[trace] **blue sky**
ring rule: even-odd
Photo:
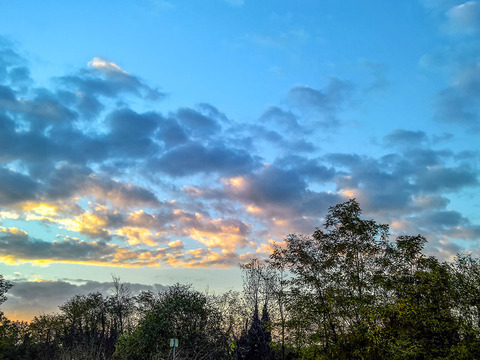
[[[55,1],[0,1],[0,231],[0,273],[16,283],[4,308],[8,317],[23,319],[51,311],[73,294],[108,288],[112,272],[137,290],[182,282],[219,292],[242,287],[238,264],[252,257],[267,257],[271,245],[290,233],[311,234],[331,205],[356,197],[366,216],[390,225],[392,235],[421,233],[428,238],[427,253],[449,261],[460,251],[478,252],[480,229],[478,185],[480,109],[480,2],[447,0],[367,1],[252,1],[248,0],[59,2]]]

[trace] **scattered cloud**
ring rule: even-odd
[[[420,64],[426,68],[447,73],[449,77],[448,83],[433,96],[434,120],[447,124],[464,127],[469,130],[478,131],[480,116],[480,85],[479,81],[480,75],[480,65],[478,61],[480,54],[480,45],[477,40],[480,29],[480,3],[476,1],[459,2],[446,0],[440,1],[423,0],[424,5],[435,12],[435,19],[439,29],[443,29],[443,45],[431,50],[429,54],[424,54],[420,60]]]
[[[473,32],[477,32],[480,28],[480,3],[477,1],[469,1],[462,4],[454,6],[447,11],[446,14],[449,28],[453,31]]]
[[[171,112],[143,111],[130,104],[164,98],[165,94],[111,61],[95,57],[87,67],[57,78],[49,89],[35,86],[29,76],[28,65],[8,42],[0,43],[0,256],[5,264],[30,263],[34,264],[65,263],[110,266],[232,267],[253,254],[264,254],[273,241],[281,240],[288,233],[312,233],[330,206],[356,196],[366,213],[391,224],[394,231],[424,232],[433,238],[431,252],[456,239],[479,239],[478,226],[463,214],[450,209],[450,196],[478,186],[478,151],[456,152],[442,148],[442,139],[450,139],[449,135],[397,128],[383,137],[376,155],[364,155],[362,151],[334,153],[321,148],[323,136],[341,128],[343,114],[355,101],[357,84],[335,77],[328,78],[325,86],[318,89],[305,85],[294,86],[285,94],[285,103],[267,106],[252,122],[238,123],[210,103],[183,106]],[[436,114],[439,121],[478,123],[478,66],[472,63],[455,72],[451,84],[437,95]],[[386,86],[383,65],[368,62],[367,67],[373,74],[372,91]],[[29,231],[33,224],[42,226],[51,236]]]

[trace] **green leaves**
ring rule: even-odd
[[[222,321],[221,315],[211,302],[208,296],[192,289],[188,286],[176,284],[163,293],[158,294],[155,300],[152,300],[150,309],[146,310],[138,325],[134,331],[123,336],[117,345],[116,356],[121,359],[146,359],[156,356],[168,357],[169,349],[169,339],[174,337],[179,339],[178,358],[201,359],[221,359],[227,351],[226,335],[221,328]]]
[[[389,240],[389,226],[361,218],[361,209],[355,199],[332,207],[326,216],[323,228],[317,228],[312,236],[288,235],[283,247],[276,247],[271,255],[272,262],[283,267],[290,276],[288,280],[288,313],[292,321],[288,322],[289,332],[295,335],[298,344],[313,351],[302,351],[304,358],[385,359],[440,359],[470,356],[477,353],[474,346],[478,346],[480,335],[480,261],[471,257],[460,256],[454,265],[443,263],[432,257],[425,256],[422,251],[427,240],[422,236],[400,236],[393,242]]]

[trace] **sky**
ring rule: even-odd
[[[75,294],[109,290],[113,273],[134,290],[157,290],[178,282],[215,293],[241,289],[242,280],[238,265],[254,257],[267,258],[272,246],[289,234],[312,234],[331,206],[356,197],[366,217],[389,225],[392,236],[423,234],[427,239],[426,254],[450,261],[460,252],[479,254],[480,226],[479,168],[480,150],[480,1],[432,0],[387,1],[383,0],[208,0],[68,1],[0,0],[0,274],[15,284],[2,308],[8,318],[28,320],[36,315],[58,311],[58,306]]]

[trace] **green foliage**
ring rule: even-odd
[[[192,289],[188,286],[176,284],[164,293],[160,293],[151,310],[147,311],[134,331],[123,336],[118,343],[115,356],[121,359],[149,359],[157,355],[166,357],[170,351],[169,338],[178,338],[179,342],[178,354],[179,358],[200,359],[221,359],[226,356],[227,348],[227,340],[221,328],[221,315],[210,302],[208,296]]]
[[[461,256],[453,267],[432,257],[427,257],[422,253],[426,240],[421,236],[400,236],[393,242],[389,241],[387,225],[379,224],[372,220],[362,219],[359,205],[354,199],[344,203],[332,207],[326,216],[323,229],[317,229],[312,236],[294,235],[288,236],[283,247],[276,247],[271,257],[273,263],[287,269],[290,273],[287,304],[290,320],[287,325],[302,358],[369,359],[422,359],[473,358],[478,356],[480,288],[479,262]]]

